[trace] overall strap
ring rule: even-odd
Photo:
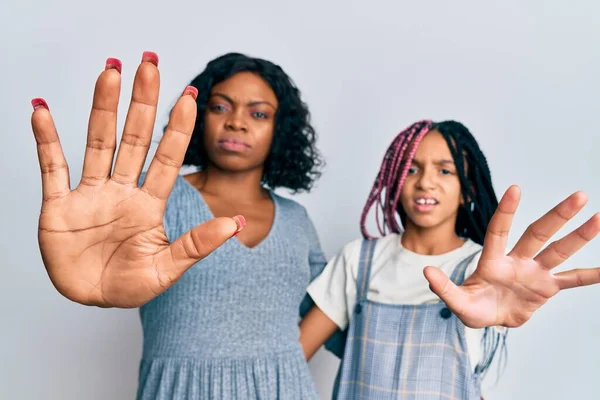
[[[370,278],[371,267],[375,246],[378,239],[366,239],[362,242],[358,267],[357,278],[357,302],[367,299],[367,296]]]
[[[462,285],[465,279],[465,274],[468,267],[472,261],[475,257],[477,255],[481,252],[481,250],[474,253],[462,260],[454,270],[450,278],[454,284],[455,283],[458,286]]]

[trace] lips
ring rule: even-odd
[[[414,208],[416,212],[423,213],[427,213],[433,211],[439,203],[436,198],[424,196],[414,198]]]
[[[224,150],[231,152],[241,152],[246,150],[252,147],[248,143],[240,139],[236,138],[223,138],[218,141],[218,146]]]

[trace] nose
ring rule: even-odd
[[[244,117],[241,110],[237,110],[231,113],[226,121],[225,126],[228,130],[238,131],[242,131],[247,132],[247,125]]]
[[[435,171],[431,169],[425,168],[420,175],[417,183],[417,187],[422,190],[425,191],[434,189],[436,186],[436,176]]]

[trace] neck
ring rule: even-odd
[[[266,193],[261,184],[263,169],[262,167],[242,172],[233,172],[220,169],[210,164],[203,170],[194,174],[188,175],[187,179],[193,185],[199,189],[202,193],[225,199],[234,199],[239,202],[251,202],[263,199]]]
[[[405,232],[402,234],[401,241],[403,247],[415,253],[425,255],[437,255],[447,253],[460,247],[464,244],[464,240],[459,237],[455,232],[455,221],[451,220],[446,223],[434,227],[426,228],[420,227],[409,221],[407,221]]]

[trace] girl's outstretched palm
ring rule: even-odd
[[[121,82],[121,62],[108,58],[106,70],[101,73],[96,84],[88,129],[87,144],[81,181],[74,191],[70,189],[68,168],[54,123],[45,100],[33,99],[32,127],[37,146],[42,178],[43,201],[39,221],[39,242],[42,258],[52,283],[62,295],[78,303],[106,307],[134,307],[142,305],[163,292],[177,281],[189,267],[212,252],[243,227],[245,222],[243,217],[217,218],[194,228],[170,244],[165,234],[163,219],[167,200],[177,177],[194,127],[196,115],[196,89],[188,87],[173,109],[168,126],[152,161],[142,187],[138,187],[138,182],[148,151],[154,127],[159,90],[158,56],[146,51],[136,73],[131,101],[115,163],[117,112]]]
[[[449,280],[443,272],[433,267],[426,267],[424,271],[431,288],[466,325],[472,328],[479,328],[491,326],[519,327],[530,319],[534,312],[553,296],[563,289],[600,283],[600,268],[567,271],[555,274],[551,271],[563,262],[595,237],[600,231],[600,214],[596,214],[581,226],[563,238],[552,243],[539,252],[544,245],[562,226],[582,209],[586,202],[585,194],[578,192],[570,196],[538,220],[531,224],[511,251],[507,255],[505,250],[510,227],[519,202],[520,193],[518,187],[511,187],[504,195],[487,229],[482,253],[476,271],[459,287]]]

